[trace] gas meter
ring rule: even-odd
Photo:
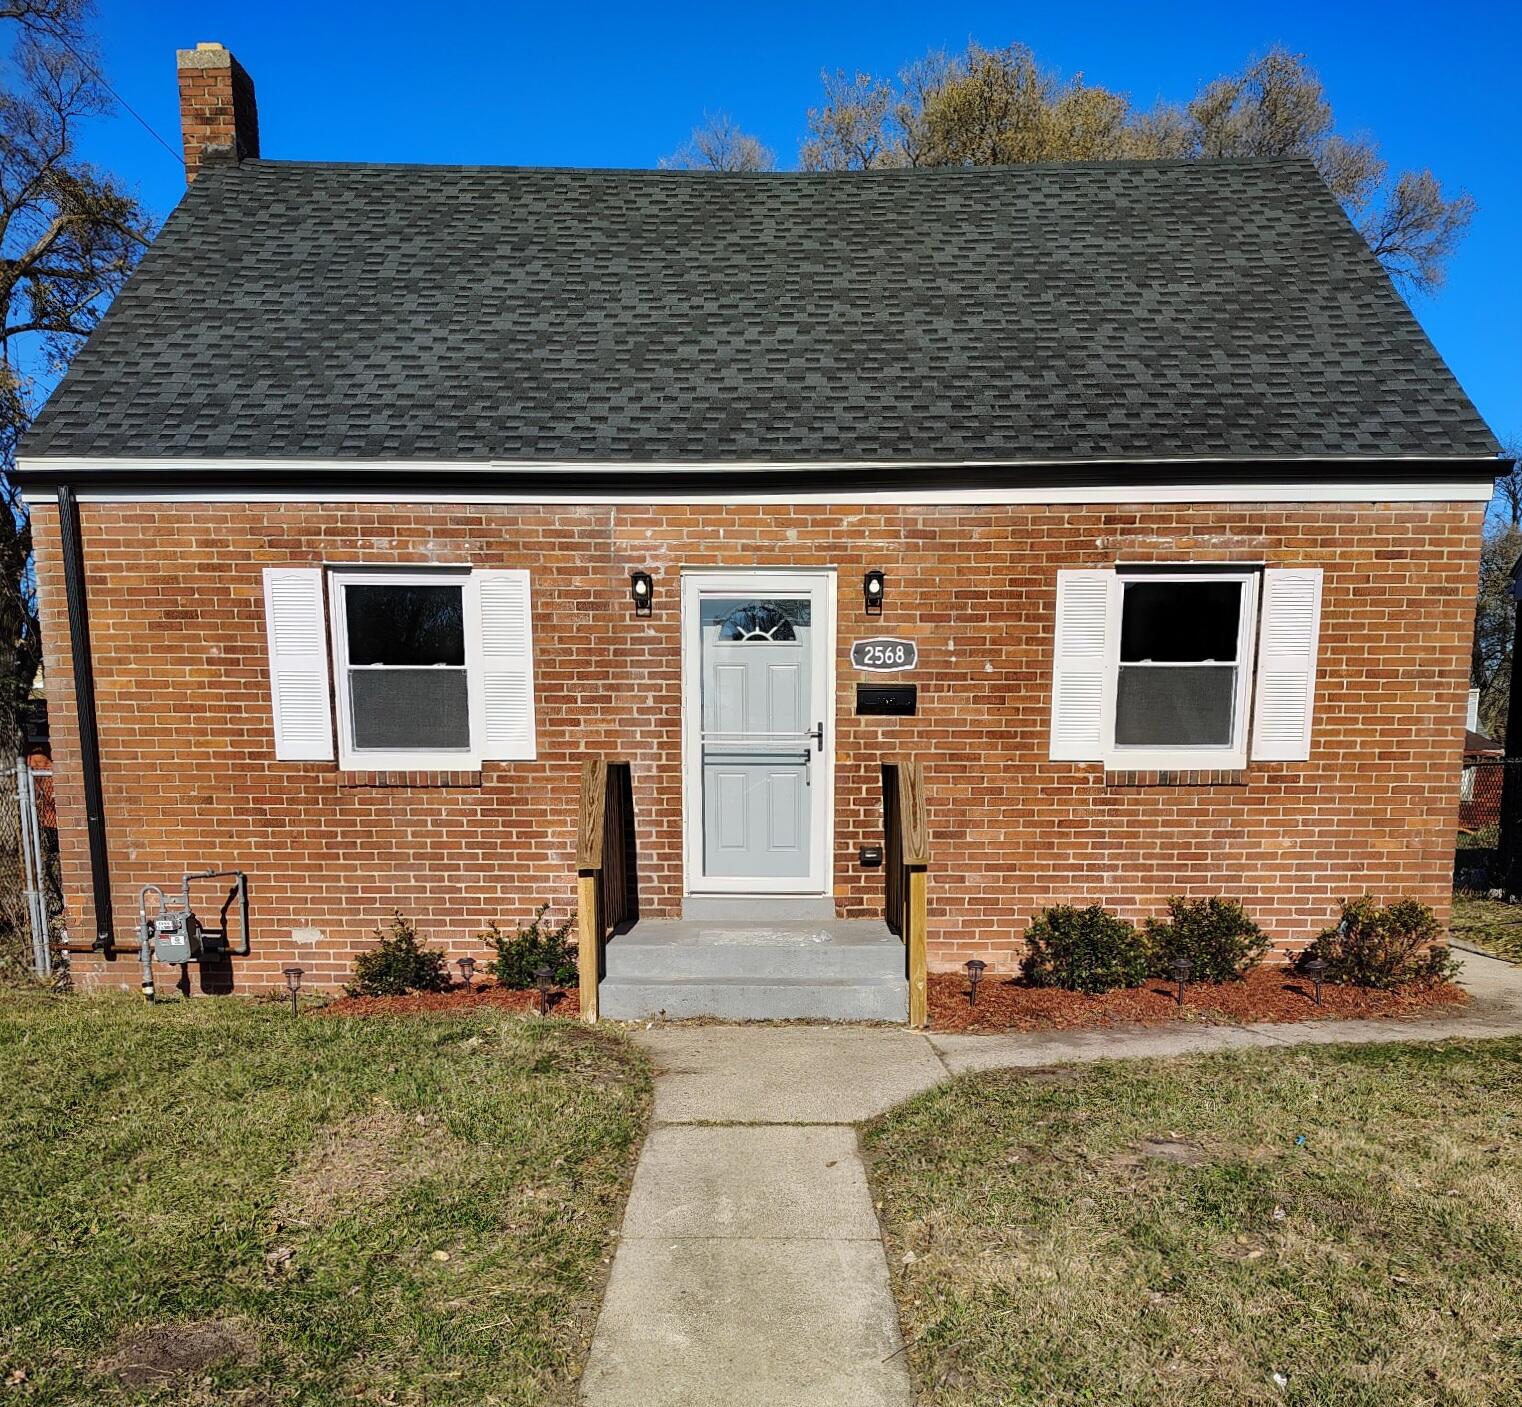
[[[154,997],[153,961],[180,966],[227,956],[246,956],[249,952],[249,907],[246,876],[241,870],[209,870],[184,874],[178,895],[169,895],[159,885],[144,885],[140,892],[139,927],[143,995],[151,1001]],[[220,928],[204,925],[191,907],[191,882],[226,878],[232,881],[220,908]],[[229,940],[229,913],[236,900],[239,910],[239,941],[235,947]],[[155,901],[150,909],[150,895]]]

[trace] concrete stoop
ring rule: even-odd
[[[599,997],[600,1014],[611,1019],[710,1017],[729,1020],[797,1019],[906,1021],[909,1007],[903,945],[880,920],[770,920],[763,922],[684,920],[641,920],[628,932],[609,939]]]

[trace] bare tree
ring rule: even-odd
[[[1522,554],[1522,446],[1512,446],[1502,453],[1505,472],[1498,478],[1483,536],[1477,584],[1476,611],[1471,660],[1471,685],[1480,690],[1480,728],[1489,736],[1504,743],[1510,693],[1517,604],[1512,595],[1511,571]]]
[[[1488,523],[1481,548],[1471,662],[1471,686],[1480,689],[1480,722],[1483,733],[1504,743],[1513,661],[1516,603],[1511,594],[1511,571],[1522,550],[1522,530],[1505,523]]]
[[[0,0],[0,21],[14,21],[32,33],[59,39],[82,38],[85,19],[89,11],[89,0]]]
[[[1027,45],[988,50],[974,43],[957,58],[936,52],[902,72],[896,82],[863,73],[822,74],[826,103],[810,111],[799,160],[806,170],[840,170],[898,166],[974,165],[1118,158],[1177,159],[1308,156],[1392,277],[1410,291],[1431,292],[1438,284],[1476,208],[1468,194],[1446,195],[1432,172],[1404,172],[1393,179],[1372,138],[1338,133],[1323,85],[1304,57],[1276,47],[1235,74],[1208,82],[1187,104],[1162,103],[1138,112],[1127,95],[1043,68]]]
[[[805,171],[863,170],[908,164],[901,121],[910,105],[891,83],[861,72],[852,75],[839,71],[820,75],[825,91],[825,105],[808,111],[809,134],[801,149],[801,163]]]
[[[1360,222],[1360,230],[1373,251],[1396,280],[1420,292],[1434,292],[1443,282],[1447,264],[1463,236],[1477,208],[1475,200],[1464,191],[1450,199],[1444,197],[1438,182],[1430,170],[1401,173],[1381,205],[1370,209]]]
[[[149,223],[137,201],[112,178],[79,159],[76,144],[79,125],[109,110],[109,100],[81,46],[60,28],[79,22],[82,5],[39,0],[5,5],[0,17],[20,22],[20,31],[0,97],[0,737],[13,740],[40,661],[40,643],[30,568],[30,527],[11,477],[16,446],[47,387],[57,378],[136,264],[150,235]]]
[[[1446,198],[1431,171],[1401,173],[1393,182],[1372,138],[1365,135],[1349,137],[1335,133],[1332,110],[1320,80],[1304,56],[1276,48],[1250,63],[1241,73],[1209,83],[1188,106],[1198,155],[1209,157],[1256,157],[1309,156],[1394,280],[1412,291],[1431,292],[1441,284],[1445,266],[1475,213],[1475,201],[1465,192]]]
[[[1508,467],[1497,479],[1494,497],[1492,501],[1492,511],[1499,510],[1512,528],[1522,527],[1522,442],[1512,442],[1503,449],[1501,459]]]
[[[725,113],[706,115],[703,124],[693,130],[687,142],[673,153],[661,159],[659,164],[662,169],[693,169],[738,172],[768,171],[775,169],[775,154],[755,137],[746,133]]]

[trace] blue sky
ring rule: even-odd
[[[98,33],[107,76],[121,97],[179,150],[173,50],[214,39],[234,50],[258,86],[263,153],[276,158],[648,167],[680,143],[705,112],[727,111],[792,165],[822,69],[841,67],[888,73],[932,48],[1028,42],[1045,63],[1130,93],[1143,106],[1158,96],[1180,99],[1275,42],[1308,54],[1324,79],[1342,130],[1372,132],[1393,168],[1431,166],[1447,188],[1467,188],[1480,206],[1442,292],[1413,306],[1440,351],[1502,439],[1522,440],[1522,107],[1516,95],[1522,4],[1343,3],[1239,5],[1062,4],[1032,8],[980,3],[676,4],[355,3],[193,3],[189,0],[99,0]],[[126,112],[88,132],[85,153],[132,183],[156,214],[168,213],[182,190],[181,167]]]

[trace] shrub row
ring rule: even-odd
[[[345,986],[348,994],[362,996],[400,995],[409,992],[438,992],[451,985],[443,952],[422,945],[414,923],[397,910],[391,920],[389,933],[377,927],[378,946],[359,955],[354,961],[351,981]],[[494,922],[479,935],[482,942],[496,951],[488,970],[500,985],[517,990],[533,987],[537,969],[550,968],[552,985],[566,987],[577,981],[576,951],[570,937],[576,921],[574,913],[556,927],[544,921],[550,905],[542,904],[529,924],[505,933]]]
[[[1022,975],[1035,987],[1057,987],[1094,994],[1142,984],[1149,977],[1172,977],[1176,960],[1188,961],[1190,981],[1212,983],[1239,980],[1261,961],[1272,945],[1238,901],[1217,898],[1191,900],[1176,898],[1169,901],[1167,918],[1149,918],[1141,930],[1098,905],[1049,907],[1038,914],[1026,931]],[[1302,969],[1315,958],[1323,961],[1325,981],[1386,989],[1450,979],[1457,967],[1446,947],[1436,942],[1441,933],[1430,908],[1406,898],[1382,908],[1367,896],[1343,902],[1339,923],[1316,937],[1296,963]]]

